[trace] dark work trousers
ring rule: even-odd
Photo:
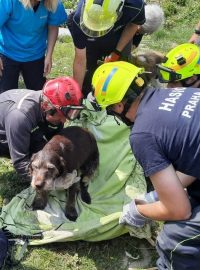
[[[200,181],[196,180],[190,187],[188,190],[189,195],[195,193],[195,198],[191,197],[192,212],[192,216],[188,220],[180,221],[174,221],[166,222],[162,230],[157,239],[157,249],[159,257],[157,264],[159,270],[200,270],[200,189],[198,189],[200,186]],[[198,190],[199,196],[197,196],[197,188]]]
[[[21,74],[24,80],[27,89],[36,90],[40,90],[44,87],[43,86],[46,81],[46,79],[43,75],[44,71],[44,56],[40,59],[34,61],[26,62],[18,62],[11,59],[3,55],[0,55],[1,58],[3,62],[3,66],[2,77],[0,77],[0,93],[10,89],[17,89],[18,87],[19,76],[21,72]]]
[[[115,49],[116,45],[116,44],[113,43],[113,47],[111,43],[109,48],[105,46],[105,48],[96,48],[96,45],[90,47],[86,49],[87,53],[87,70],[84,79],[82,90],[85,99],[87,97],[88,93],[90,93],[92,90],[92,77],[95,71],[100,64],[98,64],[99,59],[103,63],[104,58],[109,55]],[[128,44],[124,49],[122,53],[122,58],[119,60],[127,60],[131,52],[132,42],[132,41],[128,43]]]
[[[0,232],[0,269],[3,269],[1,268],[4,264],[4,262],[7,254],[8,248],[8,240],[5,234],[1,229]]]

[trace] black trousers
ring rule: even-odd
[[[24,80],[27,89],[36,90],[40,90],[44,87],[43,86],[46,81],[46,79],[43,75],[44,71],[44,57],[41,58],[37,60],[28,62],[21,62],[15,61],[3,55],[0,55],[1,58],[3,62],[3,66],[4,68],[2,72],[2,77],[0,77],[0,93],[10,89],[17,89],[18,87],[19,76],[21,72],[21,74]]]
[[[192,216],[187,220],[179,221],[175,221],[165,222],[164,226],[157,239],[157,250],[160,258],[158,259],[157,264],[159,270],[200,270],[200,181],[198,178],[194,183],[187,188],[188,194],[189,195],[192,207]]]
[[[92,45],[88,48],[87,49],[87,70],[85,75],[83,84],[82,89],[82,91],[83,93],[85,99],[89,93],[93,90],[92,87],[92,78],[95,71],[100,64],[98,63],[99,59],[103,63],[104,58],[110,54],[115,48],[116,46],[115,42],[110,42],[108,49],[106,46],[102,48],[96,48],[94,44],[94,48]],[[131,52],[132,41],[128,43],[122,52],[122,57],[119,59],[122,61],[127,61]]]

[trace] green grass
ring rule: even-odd
[[[20,264],[12,267],[8,266],[5,270],[41,270],[69,270],[73,269],[82,270],[113,270],[142,269],[147,266],[154,266],[157,256],[155,250],[147,241],[134,238],[128,235],[125,235],[115,239],[107,241],[92,243],[81,241],[62,243],[57,243],[49,245],[29,247],[27,252]],[[200,19],[197,12],[200,8],[200,2],[193,0],[178,0],[174,1],[166,0],[160,0],[159,3],[164,7],[166,16],[166,22],[163,29],[156,33],[150,36],[146,36],[143,40],[140,49],[147,48],[158,50],[165,53],[177,44],[187,42],[192,33],[197,22]],[[74,52],[71,37],[61,37],[56,45],[54,53],[54,59],[52,71],[49,78],[65,75],[72,75],[72,65]],[[0,158],[0,205],[2,205],[4,197],[10,199],[23,189],[27,187],[27,184],[22,183],[14,171],[10,160]],[[146,262],[147,265],[141,264]],[[19,86],[23,86],[22,82]]]
[[[20,264],[11,267],[9,266],[4,269],[8,270],[12,269],[15,270],[42,270],[46,269],[51,270],[57,269],[62,270],[116,270],[135,269],[139,266],[146,267],[150,264],[154,266],[156,257],[154,248],[145,240],[132,239],[129,235],[125,235],[109,241],[104,241],[97,243],[91,243],[82,241],[62,243],[57,243],[45,246],[35,247],[29,247],[25,257]],[[145,265],[145,261],[149,264]]]

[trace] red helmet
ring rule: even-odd
[[[43,88],[42,95],[42,101],[41,105],[43,110],[47,112],[55,108],[58,112],[66,117],[71,120],[76,116],[77,116],[77,109],[79,113],[81,111],[80,110],[84,109],[82,102],[83,96],[80,88],[78,84],[73,78],[69,77],[58,77],[60,78],[53,79],[46,82]]]

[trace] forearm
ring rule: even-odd
[[[153,220],[165,221],[176,220],[182,220],[187,219],[190,217],[191,213],[191,207],[188,199],[188,203],[184,206],[187,210],[188,214],[186,215],[184,210],[184,213],[174,211],[170,211],[169,208],[165,207],[165,205],[160,201],[149,204],[137,204],[137,208],[141,215]]]
[[[86,67],[81,65],[75,64],[74,63],[73,70],[73,77],[78,83],[80,87],[81,89],[82,87],[85,75],[86,69]]]
[[[133,38],[133,37],[137,31],[138,27],[138,25],[130,23],[131,24],[128,24],[125,28],[122,33],[119,41],[116,47],[117,50],[121,52],[126,46]]]
[[[82,87],[86,71],[86,49],[81,50],[77,49],[75,51],[75,56],[73,66],[73,77],[78,83],[80,87],[81,89]]]
[[[151,204],[142,205],[138,204],[138,209],[141,214],[149,218],[157,220],[175,220],[186,219],[191,213],[191,207],[189,199],[187,194],[183,187],[183,185],[178,176],[177,173],[172,165],[169,165],[168,167],[150,176],[150,178],[159,198],[159,201]],[[186,180],[190,181],[191,177],[183,174],[179,174],[180,177],[184,178],[184,183],[186,183]]]
[[[48,36],[47,47],[46,56],[51,57],[52,57],[53,52],[54,48],[58,35],[58,27],[56,26],[49,26],[48,29]]]
[[[197,24],[195,29],[200,30],[200,22],[199,20],[198,24]]]
[[[193,43],[197,43],[198,45],[200,38],[199,32],[200,30],[200,21],[199,21],[195,28],[194,32],[191,37],[189,41],[189,42]],[[195,33],[196,31],[195,30],[199,31],[197,32],[199,33]]]

